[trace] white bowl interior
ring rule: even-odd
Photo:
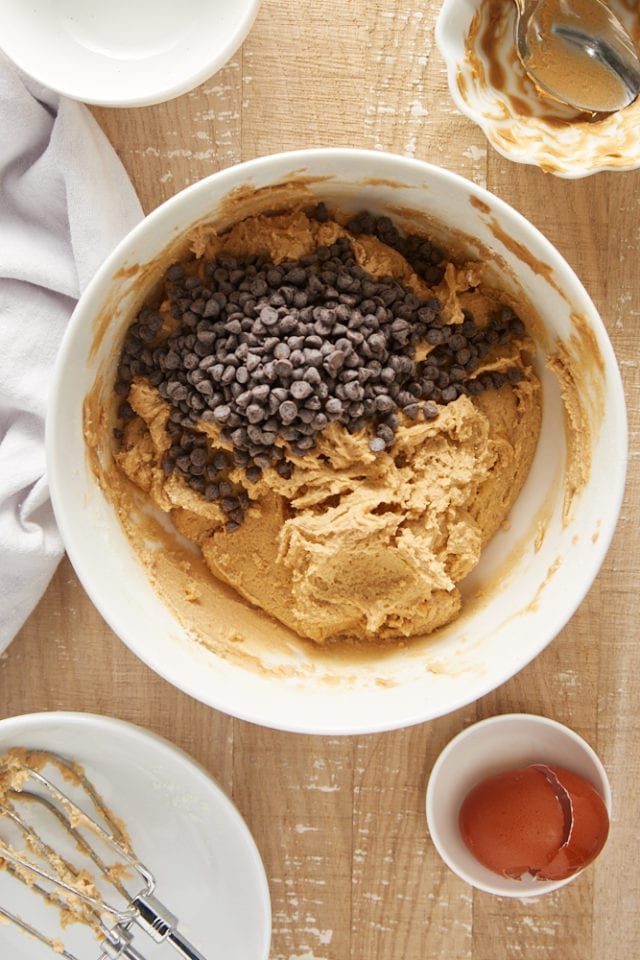
[[[259,6],[259,0],[183,0],[182,4],[171,0],[110,0],[109,4],[94,0],[37,0],[26,4],[20,0],[0,0],[0,17],[3,25],[0,46],[26,72],[47,86],[65,95],[94,104],[131,106],[154,103],[174,97],[194,87],[221,67],[241,44],[252,25]]]
[[[441,857],[456,874],[474,887],[499,896],[516,897],[538,896],[560,888],[575,879],[579,873],[560,881],[540,881],[528,876],[515,880],[495,874],[477,861],[465,845],[458,827],[458,814],[464,797],[480,781],[502,771],[524,767],[534,763],[562,766],[584,777],[594,786],[611,813],[611,792],[607,775],[601,762],[590,746],[572,730],[548,718],[529,714],[509,714],[492,717],[466,728],[445,747],[432,768],[426,794],[427,821],[431,837]]]
[[[74,313],[58,358],[47,426],[48,467],[54,508],[69,556],[90,597],[115,632],[153,669],[191,695],[230,714],[270,726],[311,733],[351,733],[390,729],[445,714],[495,688],[529,662],[559,631],[582,600],[600,566],[614,529],[624,486],[626,458],[625,407],[619,375],[608,338],[592,304],[573,272],[546,240],[514,210],[476,186],[437,167],[385,154],[345,150],[320,150],[278,155],[226,170],[194,185],[156,210],[126,238],[96,276]],[[500,532],[487,548],[477,569],[462,586],[467,602],[460,619],[425,640],[346,656],[302,641],[222,588],[211,608],[211,635],[234,637],[234,625],[242,621],[252,635],[251,643],[219,642],[213,652],[197,641],[157,595],[94,476],[83,434],[83,402],[98,380],[108,387],[125,327],[141,294],[137,276],[206,212],[212,220],[223,216],[229,194],[244,186],[259,188],[293,181],[302,182],[314,195],[348,209],[411,210],[472,236],[503,262],[506,281],[517,277],[524,296],[535,303],[546,325],[537,368],[545,387],[541,437],[529,477],[512,512],[510,530]],[[580,388],[592,428],[578,438],[593,461],[588,480],[574,496],[568,520],[562,516],[567,463],[564,409],[555,375],[545,367],[545,358],[561,346],[580,368]]]
[[[436,24],[436,43],[446,65],[450,92],[458,108],[481,127],[492,146],[505,157],[516,162],[532,164],[564,178],[580,178],[602,170],[630,170],[640,166],[640,100],[616,113],[593,118],[561,104],[540,97],[532,81],[528,79],[516,54],[513,38],[516,4],[505,3],[498,8],[491,0],[444,0]],[[619,0],[609,0],[609,5],[638,43],[640,36],[640,18],[638,7]]]

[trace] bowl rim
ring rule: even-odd
[[[420,723],[451,712],[476,700],[495,689],[525,667],[554,639],[578,608],[597,576],[616,529],[626,481],[627,421],[623,390],[615,355],[603,322],[588,294],[571,267],[558,251],[534,225],[499,197],[458,174],[428,162],[381,151],[334,147],[281,152],[253,159],[214,173],[189,186],[162,203],[133,228],[106,259],[89,283],[73,313],[57,356],[52,378],[45,432],[47,465],[52,503],[62,538],[75,572],[93,603],[117,636],[157,674],[195,698],[240,719],[287,731],[325,735],[348,735],[386,731]],[[343,726],[328,717],[300,720],[274,710],[266,720],[264,709],[255,709],[253,704],[237,704],[231,696],[205,696],[197,684],[178,681],[154,659],[153,652],[122,628],[120,615],[96,598],[96,587],[85,576],[82,554],[74,532],[74,523],[61,506],[64,458],[56,448],[55,438],[61,385],[77,329],[88,323],[96,311],[91,305],[96,296],[123,263],[140,236],[152,231],[170,216],[173,208],[199,192],[205,192],[214,178],[222,198],[241,183],[251,181],[252,173],[272,164],[277,170],[272,182],[282,182],[280,171],[298,171],[309,160],[319,161],[329,156],[359,160],[366,171],[367,161],[398,164],[463,188],[498,211],[517,227],[530,250],[544,252],[562,267],[570,293],[584,305],[594,323],[594,332],[607,369],[613,376],[612,388],[618,399],[620,439],[624,447],[624,469],[619,469],[612,478],[607,526],[602,528],[590,560],[582,574],[571,609],[555,611],[544,641],[519,655],[515,670],[510,667],[474,684],[473,692],[452,700],[440,709],[420,710],[402,705],[395,713],[393,723],[387,719],[362,721],[357,718]]]

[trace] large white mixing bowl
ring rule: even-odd
[[[551,244],[517,212],[478,186],[435,166],[389,154],[345,149],[320,149],[270,156],[224,170],[188,188],[155,210],[121,243],[100,270],[77,306],[57,360],[47,428],[48,465],[54,509],[71,562],[93,602],[119,637],[154,670],[188,694],[231,715],[276,728],[316,734],[350,734],[388,730],[428,720],[473,701],[514,675],[553,639],[578,607],[600,568],[618,519],[626,471],[627,437],[625,406],[618,369],[603,323],[575,274]],[[365,209],[425,220],[435,238],[445,242],[451,231],[472,258],[492,260],[503,285],[536,306],[541,322],[537,367],[544,391],[542,430],[532,469],[505,529],[490,542],[477,569],[462,585],[465,606],[459,619],[427,639],[364,651],[323,649],[302,641],[220,585],[208,610],[210,647],[196,639],[164,601],[162,583],[153,587],[96,477],[96,459],[89,454],[83,431],[83,410],[88,393],[109,395],[124,330],[168,257],[193,225],[210,222],[224,229],[230,209],[250,208],[256,191],[287,182],[347,211]],[[559,356],[572,375],[579,408],[573,410],[575,444],[568,443],[567,414],[556,375],[546,361]],[[97,451],[104,464],[109,462],[111,438],[107,429]],[[577,485],[576,457],[591,464]],[[277,203],[267,190],[261,204]]]

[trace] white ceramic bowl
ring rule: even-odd
[[[441,857],[454,872],[469,884],[488,893],[509,897],[533,897],[556,890],[578,877],[582,871],[560,881],[539,881],[529,875],[517,880],[495,874],[477,861],[465,845],[458,828],[458,814],[465,796],[478,782],[499,772],[538,763],[561,766],[582,776],[592,784],[600,795],[607,809],[611,814],[611,792],[608,777],[600,760],[591,747],[571,729],[546,717],[529,714],[507,714],[492,717],[466,728],[445,747],[432,768],[426,794],[427,821],[431,838]]]
[[[229,960],[268,960],[271,936],[271,906],[267,879],[258,849],[239,811],[204,768],[163,738],[130,723],[87,713],[54,711],[12,717],[0,720],[0,756],[12,747],[50,751],[77,762],[113,814],[121,820],[142,863],[151,871],[157,883],[156,896],[178,917],[178,930],[208,957],[221,956]],[[72,956],[97,957],[96,935],[79,924],[60,925],[60,913],[2,869],[0,873],[0,904],[56,941],[64,943]],[[2,923],[2,956],[17,960],[49,957],[50,953],[14,927]],[[157,944],[134,925],[134,945],[147,960],[162,960],[175,953],[165,943]],[[54,831],[46,836],[54,845],[60,834]],[[46,769],[41,771],[58,783],[54,770]],[[82,803],[81,797],[68,788],[72,798]],[[89,816],[95,812],[82,804]]]
[[[553,639],[578,606],[600,568],[616,524],[625,480],[627,443],[625,406],[619,374],[607,334],[590,299],[567,263],[537,230],[498,198],[452,173],[418,161],[373,151],[321,149],[265,157],[220,172],[184,190],[148,216],[114,251],[92,281],[71,319],[53,377],[47,430],[48,469],[55,512],[69,556],[90,597],[116,633],[153,669],[190,695],[233,715],[272,727],[317,734],[372,732],[405,726],[447,713],[495,688],[523,667]],[[346,210],[413,211],[420,221],[427,217],[433,237],[445,239],[452,229],[466,235],[469,255],[491,257],[503,283],[537,305],[543,323],[537,365],[544,392],[542,432],[530,474],[511,515],[511,525],[489,543],[478,567],[462,586],[466,607],[458,620],[428,639],[347,655],[303,641],[211,580],[209,648],[197,642],[155,590],[96,479],[83,433],[83,406],[90,391],[109,405],[116,361],[125,328],[171,252],[194,224],[211,221],[224,229],[230,198],[247,197],[268,207],[278,203],[269,188],[287,183],[286,196],[304,191]],[[544,364],[560,350],[574,372],[584,416],[574,450],[567,452],[564,406],[555,374]],[[565,516],[567,486],[573,483],[576,453],[590,458],[592,463]],[[98,430],[99,456],[107,465],[111,457],[109,429]]]
[[[91,104],[118,107],[142,106],[169,100],[194,88],[222,67],[241,45],[253,23],[259,7],[259,0],[183,0],[182,4],[171,0],[36,0],[26,3],[21,0],[0,0],[0,47],[21,69],[44,85],[68,97]]]
[[[631,170],[640,166],[640,100],[614,114],[592,118],[573,109],[541,97],[526,75],[516,54],[513,39],[513,28],[516,6],[511,0],[498,4],[493,0],[444,0],[436,25],[436,43],[446,65],[451,94],[458,108],[481,127],[492,146],[508,159],[538,166],[544,170],[565,178],[579,178],[604,170]],[[609,0],[610,6],[638,43],[640,39],[640,15],[638,7],[619,0]]]

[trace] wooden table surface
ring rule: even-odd
[[[639,534],[640,304],[637,245],[640,240],[640,172],[603,174],[568,182],[504,160],[489,148],[480,130],[454,109],[434,39],[438,0],[264,0],[248,40],[225,67],[196,90],[166,104],[140,109],[94,111],[128,171],[147,211],[197,179],[240,161],[286,149],[339,145],[388,150],[443,165],[496,192],[539,227],[574,267],[602,314],[618,356],[628,403],[630,431],[629,481],[616,535],[599,577],[576,614],[555,641],[524,671],[483,700],[431,723],[382,735],[319,738],[276,732],[226,717],[177,691],[137,660],[101,620],[65,559],[36,611],[0,660],[0,712],[6,716],[45,710],[76,710],[102,713],[129,720],[165,736],[203,763],[241,810],[257,842],[268,874],[273,910],[272,960],[625,960],[640,956],[640,757]],[[495,898],[473,890],[443,866],[427,834],[424,813],[425,786],[432,763],[447,740],[474,720],[510,710],[541,713],[570,725],[595,747],[608,769],[614,796],[612,831],[604,854],[575,882],[548,897],[526,901]]]

